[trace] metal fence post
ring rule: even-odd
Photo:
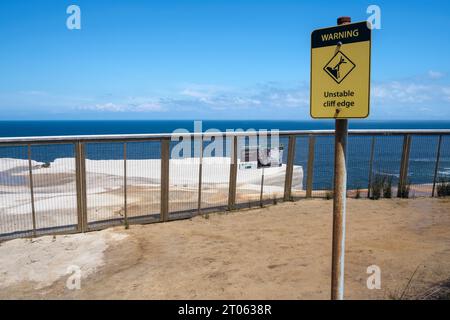
[[[437,177],[440,162],[440,158],[442,139],[442,135],[439,136],[437,151],[437,154],[435,167],[434,174],[432,192],[432,197],[436,196],[435,195],[435,189]]]
[[[296,140],[295,136],[289,136],[287,161],[285,177],[284,196],[284,201],[290,201],[291,199],[292,189],[293,169],[295,157],[295,154]]]
[[[315,144],[315,137],[311,135],[309,138],[308,162],[307,167],[307,173],[306,194],[306,198],[311,198],[312,196],[313,176],[314,164]]]
[[[368,184],[368,186],[367,197],[370,198],[372,184],[373,168],[374,153],[375,141],[375,136],[372,137],[371,151],[369,167]]]
[[[162,139],[161,142],[161,187],[160,208],[161,212],[160,216],[160,220],[164,222],[168,221],[169,215],[169,170],[170,148],[170,139]]]
[[[262,169],[261,181],[260,188],[260,207],[263,207],[263,200],[264,184],[264,166]]]
[[[85,154],[85,144],[79,141],[75,143],[75,150],[76,172],[76,186],[77,202],[78,224],[77,228],[79,232],[85,232],[88,230],[87,207],[86,182]]]
[[[198,190],[198,214],[201,214],[201,210],[202,194],[202,181],[203,155],[203,136],[200,136],[199,147],[199,171]]]
[[[231,142],[232,140],[232,145],[231,150],[232,154],[231,155],[230,171],[229,184],[228,205],[228,210],[232,210],[235,208],[236,200],[236,191],[237,169],[237,136],[233,136]]]
[[[27,147],[28,154],[28,158],[29,176],[29,182],[31,199],[32,219],[33,232],[33,236],[36,236],[36,221],[35,202],[34,195],[33,176],[32,169],[31,150],[31,146],[29,143]]]
[[[128,143],[124,142],[123,147],[124,167],[124,222],[125,228],[128,228],[129,226],[128,222],[127,203],[127,144]]]
[[[409,159],[411,140],[411,136],[409,135],[405,135],[403,144],[400,170],[398,188],[397,193],[397,197],[403,197],[403,196],[406,186],[408,178],[408,169]]]

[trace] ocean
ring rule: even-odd
[[[0,137],[69,135],[170,133],[179,128],[194,132],[194,122],[185,120],[161,121],[143,120],[141,121],[0,121]],[[409,169],[409,179],[411,184],[429,184],[433,181],[438,141],[438,137],[420,136],[413,136],[412,140]],[[288,121],[246,120],[239,121],[231,120],[209,120],[202,123],[203,131],[213,128],[223,131],[230,129],[254,129],[303,130],[334,129],[334,121]],[[372,137],[350,137],[348,144],[348,187],[353,189],[360,188],[367,189]],[[403,138],[398,136],[376,137],[373,168],[373,175],[380,175],[392,177],[394,185],[398,180]],[[331,189],[333,172],[333,148],[334,140],[332,136],[316,138],[313,183],[314,189]],[[351,120],[349,124],[350,129],[450,129],[450,121],[385,121]],[[55,158],[74,157],[74,150],[72,145],[59,145],[55,146],[32,146],[32,159],[41,162],[52,162]],[[116,143],[91,143],[86,148],[87,159],[123,159],[123,145]],[[159,144],[154,142],[137,142],[129,144],[127,151],[127,159],[160,158]],[[440,162],[438,171],[440,179],[450,179],[450,136],[445,136],[442,142]],[[298,137],[296,145],[295,164],[302,166],[306,174],[308,151],[308,137]],[[27,158],[26,147],[0,147],[0,158]],[[280,143],[287,148],[287,139],[282,138]],[[285,152],[283,161],[286,162],[287,152]],[[304,186],[306,181],[304,176]]]
[[[46,136],[61,135],[117,134],[167,133],[169,133],[180,128],[186,129],[190,131],[194,131],[194,121],[186,120],[155,120],[117,121],[103,121],[94,120],[90,121],[0,121],[0,137]],[[211,128],[222,130],[240,128],[246,130],[250,128],[256,129],[305,130],[334,129],[334,122],[322,120],[298,121],[256,120],[206,120],[202,122],[204,131]],[[450,121],[383,121],[361,120],[350,120],[349,125],[350,129],[450,129]]]

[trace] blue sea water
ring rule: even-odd
[[[172,120],[174,121],[0,121],[0,137],[69,135],[114,134],[169,133],[181,128],[194,132],[194,121]],[[438,137],[413,136],[409,167],[409,178],[412,184],[432,183],[434,174]],[[203,131],[213,128],[223,131],[230,129],[256,129],[301,130],[334,129],[334,121],[271,121],[249,120],[245,121],[223,120],[203,121],[202,126]],[[371,147],[372,137],[350,137],[348,144],[348,188],[367,188]],[[394,185],[397,180],[400,166],[403,138],[398,136],[376,137],[373,170],[373,174],[391,175]],[[332,136],[316,138],[313,185],[315,189],[328,189],[332,188],[333,164],[333,148],[334,140]],[[450,129],[450,121],[384,121],[350,120],[349,125],[350,129]],[[53,145],[49,146],[32,146],[32,159],[41,162],[50,162],[57,158],[74,157],[74,145]],[[123,159],[123,143],[91,143],[86,146],[86,155],[88,159]],[[160,158],[160,148],[158,142],[134,142],[127,147],[127,159]],[[440,164],[438,170],[440,178],[450,178],[450,136],[443,137]],[[295,164],[303,166],[306,173],[308,150],[308,137],[298,137],[296,145]],[[0,158],[27,158],[27,150],[23,147],[0,147]],[[287,147],[287,138],[282,138],[281,143]],[[284,155],[284,163],[287,157],[286,151]]]
[[[186,120],[174,120],[98,121],[0,121],[0,137],[46,136],[59,135],[115,134],[167,133],[169,133],[181,127],[190,131],[194,131],[194,122]],[[311,121],[243,120],[207,120],[203,122],[203,131],[212,128],[221,130],[241,128],[245,130],[250,128],[257,129],[300,130],[329,129],[334,129],[334,121],[309,120]],[[351,120],[349,124],[350,129],[450,129],[450,120],[446,121],[385,121]]]

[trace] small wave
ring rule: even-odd
[[[414,159],[410,159],[410,161],[417,162],[429,162],[434,161],[437,159],[429,158],[418,158]]]
[[[436,161],[436,157],[431,157],[433,158],[410,158],[410,161],[419,162],[434,162]],[[450,161],[450,158],[448,157],[442,157],[441,155],[440,160],[440,162],[446,162]]]
[[[393,173],[384,172],[380,171],[374,171],[374,176],[375,174],[378,175],[383,175],[390,176],[394,177],[399,178],[399,174]]]

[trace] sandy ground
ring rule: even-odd
[[[34,289],[40,289],[51,285],[60,278],[66,275],[71,266],[79,266],[83,279],[96,272],[97,268],[101,267],[104,263],[104,252],[111,243],[125,239],[127,235],[115,232],[110,229],[94,233],[81,234],[61,236],[57,238],[52,236],[47,236],[34,239],[18,239],[10,241],[0,247],[0,289],[26,281],[33,283]]]
[[[46,237],[35,240],[42,242],[41,248],[28,240],[14,240],[0,244],[0,287],[0,298],[69,299],[253,299],[328,299],[330,285],[332,201],[315,199],[275,205],[266,208],[225,213],[210,214],[208,218],[203,217],[161,224],[133,225],[127,231],[122,227],[81,235]],[[420,198],[411,200],[382,200],[376,201],[348,199],[345,295],[347,299],[390,299],[399,297],[414,273],[405,297],[413,297],[450,278],[450,199],[437,199]],[[67,266],[78,263],[83,271],[88,263],[90,272],[82,278],[80,290],[68,290],[65,285],[69,275],[65,274]],[[367,290],[367,266],[376,265],[381,268],[381,290]],[[34,264],[39,266],[39,272],[45,273],[44,279],[27,277]],[[79,238],[90,237],[89,241],[97,244],[97,249],[92,248]],[[62,253],[71,249],[70,257]],[[115,234],[126,235],[126,238],[112,236]],[[43,249],[46,254],[35,254]]]

